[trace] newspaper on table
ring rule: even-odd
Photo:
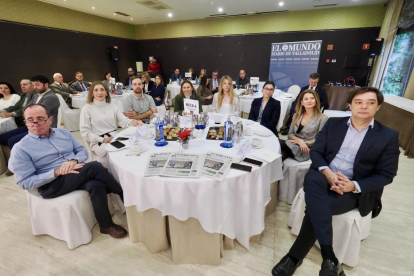
[[[146,166],[145,168],[144,177],[151,176],[156,176],[160,175],[164,167],[172,153],[168,151],[168,153],[151,153],[145,165]]]
[[[160,176],[178,177],[191,178],[197,178],[201,177],[202,169],[204,161],[205,155],[203,154],[197,154],[177,153],[173,153],[169,158],[163,168]]]
[[[232,163],[237,163],[240,161],[239,158],[221,154],[209,151],[206,155],[203,168],[202,175],[222,182],[229,172],[231,168],[230,167]]]
[[[192,111],[193,111],[193,114],[199,114],[199,101],[197,100],[188,99],[184,99],[184,111],[185,111],[189,113]]]

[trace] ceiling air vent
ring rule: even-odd
[[[171,7],[165,4],[158,0],[135,0],[136,3],[156,11],[160,11],[168,9],[172,9]]]
[[[120,15],[124,16],[129,17],[130,15],[120,12],[114,12],[118,15]]]
[[[226,13],[219,14],[215,14],[208,16],[210,17],[204,17],[207,19],[218,18],[235,17],[245,16],[252,15],[266,14],[279,13],[288,12],[288,10],[283,10],[281,11],[277,11],[259,12],[249,12],[242,14],[227,15]]]
[[[315,8],[326,7],[336,6],[338,4],[326,4],[324,5],[316,5],[314,6]]]

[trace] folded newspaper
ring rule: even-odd
[[[230,167],[232,163],[236,163],[240,162],[240,158],[216,153],[209,151],[206,155],[203,168],[202,175],[222,182],[229,172],[231,168]]]
[[[167,153],[151,153],[146,164],[144,175],[144,177],[151,176],[159,176],[164,167],[167,162],[168,158],[170,157],[172,153],[171,152]]]
[[[197,178],[201,177],[202,169],[204,161],[205,155],[203,154],[195,154],[177,153],[173,153],[168,159],[163,168],[160,175],[163,176],[176,177],[193,178]]]

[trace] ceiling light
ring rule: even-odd
[[[218,8],[219,13],[220,12],[223,12],[223,8]]]
[[[95,7],[92,7],[92,9],[95,9]]]
[[[284,2],[279,2],[279,6],[283,6],[284,4]]]
[[[116,15],[116,13],[113,14]]]
[[[133,18],[130,19],[133,20]]]
[[[172,13],[168,13],[168,17],[172,18],[171,17],[174,15]]]

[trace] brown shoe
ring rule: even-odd
[[[6,176],[10,176],[14,175],[14,173],[8,169],[5,174]]]
[[[103,234],[109,234],[111,237],[116,238],[122,238],[126,236],[128,234],[126,229],[119,225],[113,224],[111,227],[107,228],[100,229],[100,232]]]

